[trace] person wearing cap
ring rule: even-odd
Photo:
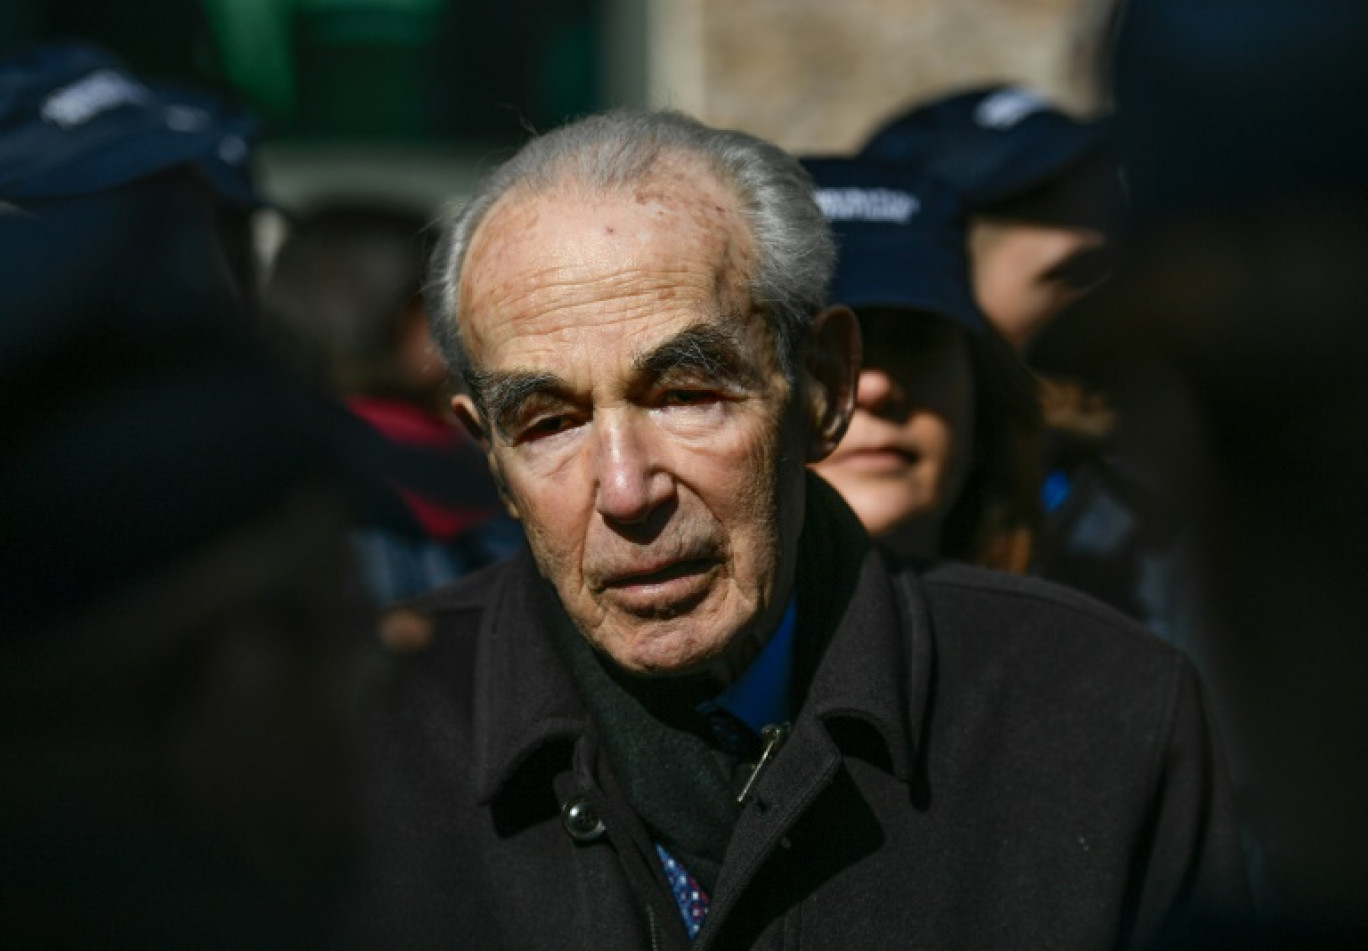
[[[1018,351],[1025,351],[1034,337],[1069,304],[1104,277],[1109,267],[1108,232],[1120,198],[1119,179],[1109,153],[1109,123],[1106,119],[1085,121],[1068,116],[1034,91],[1019,86],[992,85],[934,99],[903,112],[877,129],[860,151],[860,156],[911,166],[942,179],[962,195],[972,216],[968,234],[975,297],[989,321]]]
[[[1038,411],[1033,378],[984,318],[972,297],[964,244],[964,210],[951,188],[908,168],[867,159],[808,158],[803,163],[817,185],[816,198],[833,229],[839,249],[831,298],[856,310],[865,351],[851,427],[836,450],[813,468],[842,494],[871,534],[900,554],[921,558],[949,557],[1022,573],[1029,564],[1032,532],[1038,520]]]
[[[1205,723],[1203,691],[1187,659],[1104,607],[1039,581],[948,562],[912,562],[875,547],[841,496],[808,468],[836,448],[854,409],[860,344],[854,312],[827,300],[836,247],[802,165],[770,143],[669,112],[621,112],[589,117],[532,139],[444,220],[428,286],[435,333],[462,388],[452,407],[478,437],[509,506],[526,527],[527,551],[412,603],[433,625],[425,644],[396,659],[395,680],[376,728],[368,870],[344,932],[358,946],[664,948],[1143,945],[1194,906],[1239,890],[1239,855],[1219,750]]]
[[[195,202],[212,224],[222,263],[227,267],[248,317],[255,313],[257,266],[250,228],[251,214],[264,204],[254,185],[251,157],[259,131],[256,120],[232,103],[198,89],[146,82],[132,73],[116,55],[89,43],[74,40],[21,47],[0,58],[0,200],[37,213],[60,204],[74,207],[88,199],[153,180],[183,194],[182,202]]]
[[[937,98],[909,110],[879,128],[860,153],[937,175],[962,195],[970,214],[968,243],[975,296],[985,315],[1037,373],[1042,422],[1037,464],[1044,474],[1039,503],[1043,513],[1032,549],[1031,571],[1095,596],[1179,643],[1193,622],[1182,602],[1185,547],[1184,527],[1164,512],[1167,488],[1149,460],[1133,452],[1109,385],[1108,367],[1115,364],[1117,340],[1103,337],[1077,304],[1104,280],[1112,265],[1111,236],[1124,205],[1114,152],[1115,118],[1081,121],[1062,112],[1039,94],[1019,86],[993,85]]]

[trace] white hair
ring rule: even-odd
[[[512,189],[540,194],[571,183],[601,191],[623,191],[648,179],[665,159],[687,157],[696,160],[739,197],[741,212],[750,229],[759,260],[749,283],[752,299],[770,321],[781,365],[790,378],[796,373],[796,353],[808,326],[824,305],[835,262],[835,246],[823,214],[815,202],[810,177],[794,158],[771,143],[741,132],[712,128],[675,111],[623,111],[593,115],[532,139],[481,183],[471,198],[441,220],[425,294],[434,336],[455,379],[468,383],[474,370],[462,339],[459,300],[463,266],[472,236],[493,205]]]

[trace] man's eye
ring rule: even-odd
[[[518,442],[524,442],[534,440],[557,434],[572,426],[572,418],[564,414],[539,418],[521,428],[518,434]]]
[[[709,390],[674,389],[663,392],[661,399],[661,403],[666,406],[687,406],[702,405],[715,402],[720,398],[717,392]]]

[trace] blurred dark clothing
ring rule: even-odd
[[[484,455],[449,421],[408,401],[355,396],[346,399],[348,408],[386,442],[376,447],[385,481],[360,501],[353,537],[368,588],[379,604],[389,604],[419,595],[517,552],[523,541],[521,527],[505,513],[491,481]]]
[[[449,541],[464,531],[487,521],[502,510],[497,495],[487,481],[486,463],[480,450],[449,421],[407,402],[354,395],[345,401],[349,409],[398,447],[402,447],[414,464],[407,478],[394,484],[415,528],[437,540]],[[482,481],[470,491],[462,492],[459,498],[447,499],[425,483],[436,479],[426,479],[420,467],[424,461],[431,463],[434,475],[443,464],[456,483]]]
[[[373,668],[373,609],[364,597],[346,542],[350,465],[324,404],[271,359],[242,307],[215,225],[215,194],[194,170],[178,166],[95,194],[29,199],[0,207],[0,612],[0,928],[0,942],[10,946],[301,947],[323,945],[355,843],[359,724]]]
[[[1368,127],[1361,118],[1368,87],[1368,5],[1332,0],[1149,0],[1125,5],[1111,69],[1132,209],[1117,277],[1086,309],[1098,328],[1121,342],[1140,391],[1151,389],[1146,364],[1177,381],[1182,400],[1152,403],[1146,445],[1159,466],[1168,467],[1179,516],[1191,524],[1201,607],[1200,642],[1226,732],[1255,855],[1261,917],[1197,939],[1293,946],[1363,946],[1368,937],[1368,764],[1362,753],[1368,713],[1362,698],[1368,666],[1368,442],[1362,437],[1368,417],[1368,287],[1362,276],[1368,245]]]
[[[76,615],[19,640],[6,631],[0,687],[0,944],[12,947],[324,947],[327,937],[355,859],[360,724],[375,667],[368,605],[358,599],[342,513],[321,486],[303,486],[295,501],[216,535]]]
[[[0,564],[0,611],[11,624],[35,613],[74,611],[216,532],[284,501],[290,488],[283,475],[325,470],[329,463],[289,426],[290,414],[307,410],[285,399],[285,378],[259,353],[217,240],[212,202],[193,173],[173,171],[92,196],[26,202],[0,214],[0,310],[5,324],[0,345],[0,405],[4,435],[0,458],[0,520],[7,528]]]

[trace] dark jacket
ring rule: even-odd
[[[870,546],[850,513],[824,484],[812,483],[799,577],[800,709],[788,740],[736,822],[697,947],[1105,947],[1145,943],[1192,908],[1241,899],[1243,887],[1226,773],[1209,729],[1199,681],[1184,656],[1111,610],[1056,586],[959,566],[903,567]],[[365,946],[684,948],[689,944],[648,833],[631,806],[550,632],[554,601],[525,555],[445,588],[422,605],[438,620],[432,645],[403,661],[380,735],[375,777],[375,848],[348,939]]]

